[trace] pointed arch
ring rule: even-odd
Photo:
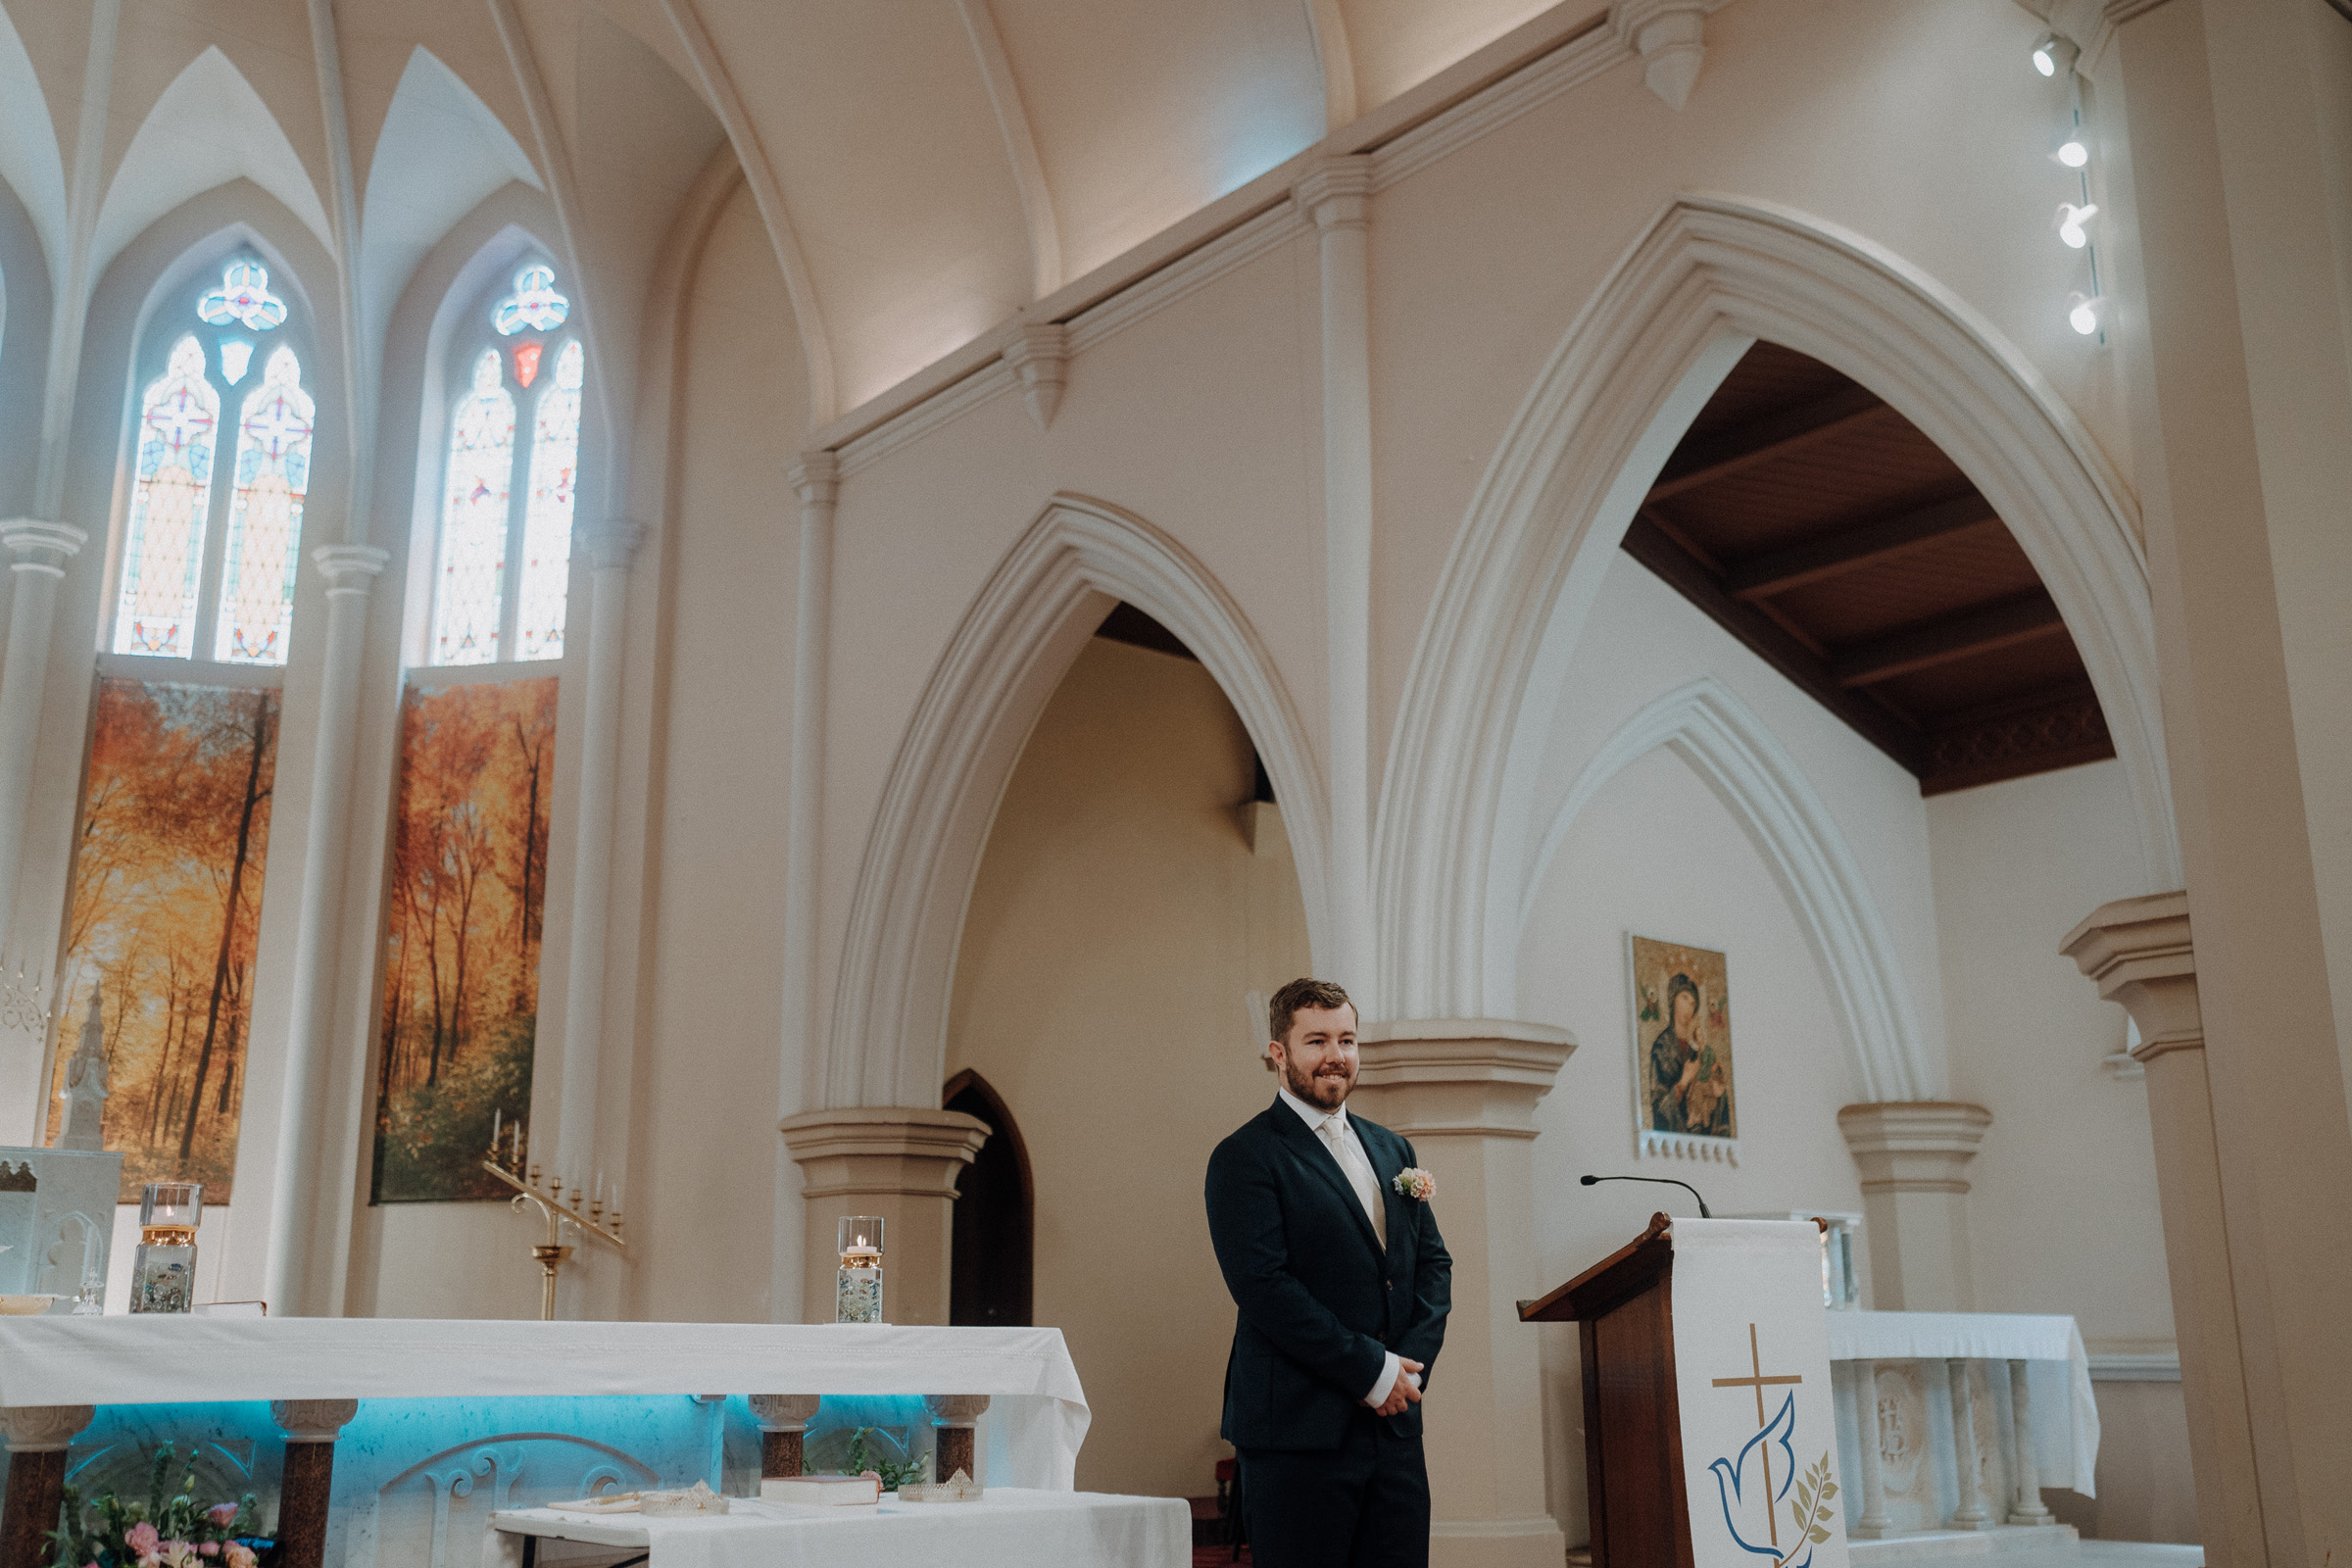
[[[1195,558],[1153,525],[1106,503],[1066,493],[1055,496],[978,593],[928,682],[895,758],[860,864],[829,1031],[810,1078],[816,1107],[931,1103],[944,1054],[950,987],[968,897],[999,799],[1034,722],[1088,637],[1117,600],[1128,601],[1166,626],[1194,651],[1232,704],[1262,758],[1285,812],[1315,953],[1328,952],[1321,918],[1326,827],[1319,806],[1327,797],[1296,707],[1240,608]]]
[[[4,6],[0,6],[0,177],[18,196],[39,239],[53,284],[66,273],[69,224],[66,177],[59,141],[39,77]]]
[[[282,127],[245,76],[218,46],[209,46],[181,71],[150,109],[116,171],[99,213],[93,236],[89,276],[101,276],[114,257],[157,220],[192,196],[240,177],[249,178],[283,204],[312,232],[330,256],[336,249],[331,227],[318,190]]]
[[[1841,1034],[1861,1075],[1865,1098],[1874,1101],[1933,1098],[1941,1092],[1941,1076],[1929,1056],[1917,1006],[1887,927],[1855,856],[1828,808],[1797,762],[1754,712],[1715,677],[1702,676],[1656,698],[1628,719],[1592,755],[1555,811],[1530,859],[1517,929],[1523,933],[1544,873],[1587,805],[1627,765],[1662,746],[1676,753],[1722,801],[1764,859],[1799,920],[1837,1011]]]
[[[1034,1178],[1026,1146],[1007,1102],[976,1069],[966,1068],[952,1076],[941,1091],[941,1107],[974,1116],[988,1125],[990,1134],[972,1161],[958,1170],[951,1250],[951,1323],[991,1327],[1027,1327],[1034,1323]]]
[[[2099,696],[2136,808],[2148,889],[2177,886],[2179,860],[2163,754],[2150,596],[2131,503],[2118,475],[2058,396],[2015,346],[1933,278],[1859,236],[1785,208],[1725,196],[1686,195],[1674,201],[1606,278],[1547,363],[1483,477],[1424,625],[1402,702],[1376,831],[1375,895],[1382,961],[1397,1017],[1506,1016],[1516,992],[1516,928],[1528,868],[1534,771],[1582,624],[1635,508],[1692,417],[1750,342],[1765,337],[1829,364],[1878,394],[1945,451],[2009,524],[2060,609]]]

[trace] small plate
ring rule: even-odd
[[[59,1298],[54,1295],[0,1295],[0,1315],[34,1315],[46,1312]]]

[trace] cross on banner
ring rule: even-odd
[[[1796,1385],[1802,1382],[1801,1375],[1765,1375],[1761,1373],[1756,1324],[1749,1324],[1751,1355],[1751,1376],[1744,1378],[1716,1378],[1712,1380],[1713,1387],[1753,1387],[1755,1394],[1759,1428],[1766,1424],[1763,1390],[1766,1385]],[[1764,1467],[1765,1493],[1769,1539],[1777,1550],[1777,1509],[1772,1482],[1769,1453],[1770,1445],[1766,1443],[1760,1451]]]

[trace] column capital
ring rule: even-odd
[[[5,1433],[7,1452],[16,1453],[57,1451],[68,1447],[72,1440],[94,1419],[94,1407],[88,1405],[0,1407],[0,1433]]]
[[[271,1417],[290,1443],[335,1443],[342,1429],[356,1416],[359,1401],[355,1399],[271,1400]]]
[[[648,531],[641,524],[625,519],[614,519],[593,527],[582,534],[580,542],[591,567],[601,570],[627,567]]]
[[[837,501],[840,472],[839,455],[830,450],[820,449],[800,454],[787,465],[786,477],[804,506],[831,506]]]
[[[935,1425],[970,1426],[990,1408],[991,1396],[986,1395],[927,1395],[922,1397],[927,1411]]]
[[[1002,357],[1019,381],[1026,409],[1040,432],[1048,427],[1057,408],[1065,381],[1068,353],[1068,327],[1056,322],[1022,322],[1009,327],[1003,337]]]
[[[805,1168],[804,1198],[887,1190],[928,1196],[955,1197],[956,1172],[971,1161],[992,1131],[985,1123],[964,1113],[934,1108],[895,1107],[848,1107],[808,1112],[783,1119],[778,1126],[792,1157]],[[888,1170],[891,1187],[873,1185]]]
[[[1970,1186],[1962,1174],[1994,1119],[1989,1109],[1966,1102],[1918,1101],[1848,1104],[1838,1111],[1838,1126],[1861,1172],[1862,1192],[1936,1193],[1966,1195]]]
[[[1293,198],[1298,208],[1326,232],[1336,227],[1362,227],[1368,223],[1372,176],[1371,158],[1367,153],[1329,157],[1311,168],[1293,187]]]
[[[348,544],[319,546],[312,551],[312,558],[318,570],[327,577],[329,595],[355,594],[364,595],[370,591],[372,581],[390,562],[389,552],[377,547]]]
[[[1405,1136],[1478,1136],[1534,1139],[1534,1106],[1551,1089],[1557,1073],[1578,1045],[1569,1031],[1545,1025],[1497,1018],[1378,1021],[1360,1031],[1358,1090],[1371,1096],[1369,1109],[1386,1113]]]
[[[2123,1004],[2136,1026],[2141,1040],[2132,1054],[2143,1063],[2172,1051],[2204,1049],[2188,901],[2184,891],[2115,901],[2093,911],[2059,943],[2059,952],[2075,960],[2082,973],[2098,985],[2101,998]]]
[[[1727,0],[1617,0],[1609,9],[1609,25],[1623,44],[1641,57],[1644,66],[1644,82],[1656,96],[1677,110],[1684,106],[1704,61],[1704,18]]]
[[[807,1423],[816,1415],[820,1405],[820,1396],[815,1395],[754,1395],[749,1396],[750,1405],[763,1432],[796,1432],[805,1430]]]
[[[13,570],[62,578],[65,564],[88,540],[86,531],[66,523],[21,517],[0,521],[0,543],[11,553]]]

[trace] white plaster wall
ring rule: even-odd
[[[1252,855],[1232,808],[1251,794],[1251,753],[1247,733],[1212,678],[1192,661],[1096,638],[1081,653],[1034,729],[999,808],[970,903],[957,967],[946,1069],[976,1068],[1003,1096],[1028,1147],[1035,1186],[1035,1321],[1062,1327],[1094,1413],[1076,1475],[1080,1489],[1188,1496],[1213,1493],[1223,1378],[1235,1318],[1209,1245],[1201,1185],[1211,1148],[1269,1102],[1275,1090],[1249,1026],[1244,998],[1308,971],[1304,917],[1288,854]]]

